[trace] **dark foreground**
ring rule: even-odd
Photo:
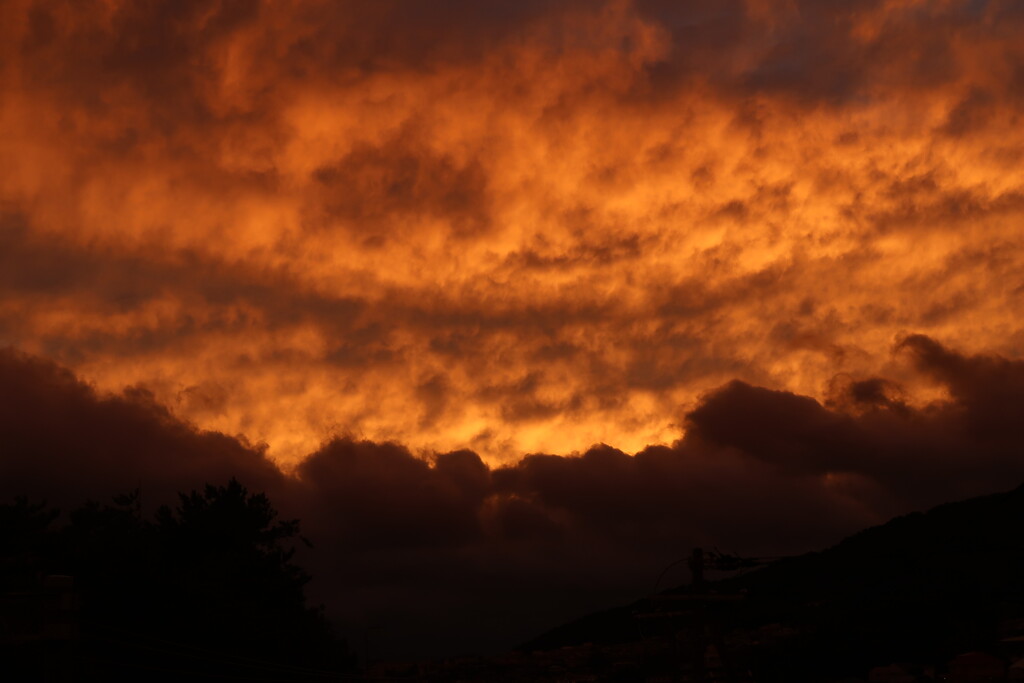
[[[306,606],[303,588],[309,577],[291,562],[294,543],[301,542],[296,522],[278,520],[268,501],[233,482],[182,497],[177,508],[162,508],[151,521],[144,519],[132,495],[110,506],[86,505],[55,529],[56,512],[23,500],[0,507],[1,540],[0,649],[10,681],[177,680],[325,681],[330,680],[527,681],[853,682],[906,683],[945,681],[969,683],[1024,679],[1024,489],[943,505],[927,513],[904,516],[858,534],[823,552],[782,559],[755,570],[756,561],[710,553],[689,559],[694,580],[689,584],[558,627],[504,656],[416,663],[374,663],[357,668],[346,645],[335,637],[320,610]],[[703,581],[704,566],[738,570],[730,579]]]

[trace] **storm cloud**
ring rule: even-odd
[[[528,454],[510,464],[491,466],[469,449],[420,455],[397,443],[334,437],[285,475],[266,458],[265,448],[180,421],[145,392],[132,388],[115,395],[103,394],[48,361],[7,350],[0,358],[2,494],[45,498],[64,509],[138,488],[150,506],[174,502],[176,493],[236,477],[253,490],[266,491],[285,517],[298,517],[314,547],[300,555],[315,576],[312,592],[350,636],[376,629],[375,646],[394,655],[505,648],[578,613],[644,595],[662,569],[696,545],[754,556],[774,556],[816,549],[891,516],[954,499],[1010,488],[1024,479],[1023,434],[1015,410],[1024,391],[1024,363],[996,356],[963,354],[919,334],[899,341],[892,350],[912,371],[941,384],[947,396],[917,408],[901,400],[902,388],[889,379],[837,377],[828,402],[733,381],[709,393],[684,418],[685,433],[670,446],[651,445],[631,455],[606,444],[568,455]]]

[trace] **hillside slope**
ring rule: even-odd
[[[587,643],[606,646],[667,637],[681,642],[695,638],[712,644],[756,674],[758,680],[820,680],[847,675],[862,675],[872,666],[902,661],[941,666],[956,654],[972,649],[1005,650],[1010,646],[1001,641],[1012,621],[1024,618],[1024,486],[1008,492],[942,505],[924,513],[910,514],[859,533],[826,550],[778,561],[755,572],[705,584],[701,590],[683,586],[626,606],[590,615],[553,630],[524,645],[524,650],[544,650]]]

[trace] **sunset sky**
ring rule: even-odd
[[[131,485],[145,474],[174,484],[239,468],[298,508],[322,534],[366,551],[351,583],[372,575],[381,600],[410,605],[423,586],[389,594],[379,569],[406,552],[425,577],[449,576],[454,596],[465,573],[493,566],[545,586],[578,581],[594,594],[624,595],[690,543],[732,543],[738,551],[805,550],[908,509],[1018,485],[1024,478],[1024,325],[1024,4],[1016,0],[563,0],[390,0],[256,1],[8,0],[0,6],[0,343],[6,478],[43,491],[44,460],[84,481]],[[580,579],[578,559],[587,553],[617,561]],[[585,544],[551,555],[567,536]]]

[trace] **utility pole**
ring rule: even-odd
[[[700,547],[693,549],[688,558],[674,562],[659,575],[659,584],[668,569],[686,561],[691,577],[690,589],[687,593],[655,594],[649,600],[657,605],[651,611],[635,614],[638,619],[660,621],[666,625],[673,636],[679,657],[681,680],[690,683],[748,683],[751,679],[748,673],[736,665],[725,646],[722,608],[743,599],[741,594],[724,594],[710,591],[705,581],[705,569],[717,569],[728,571],[749,568],[766,563],[766,560],[725,555],[714,551],[707,553]]]

